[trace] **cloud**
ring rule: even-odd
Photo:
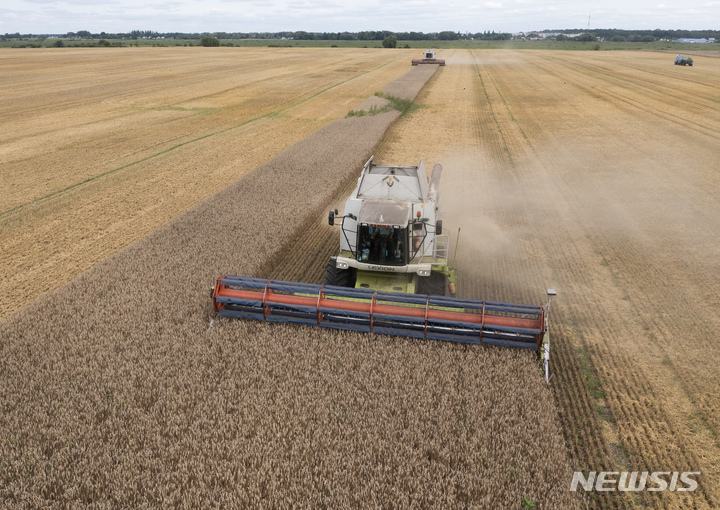
[[[486,31],[513,32],[548,29],[579,28],[587,26],[588,14],[592,14],[592,26],[599,28],[640,29],[668,28],[704,29],[708,21],[718,17],[719,0],[685,0],[682,13],[668,4],[650,0],[631,2],[624,0],[606,0],[601,7],[592,2],[569,0],[428,0],[367,0],[363,3],[343,3],[332,0],[108,0],[13,0],[11,9],[3,5],[0,9],[3,31],[41,34],[85,30],[96,32],[125,32],[135,29],[144,29],[162,32],[256,32],[289,30],[296,31],[329,32],[379,30],[437,32],[445,30],[479,32]]]

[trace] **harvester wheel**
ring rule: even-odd
[[[338,269],[336,266],[336,257],[331,257],[326,270],[326,274],[325,285],[329,285],[345,287],[355,287],[355,272],[354,268],[344,269]]]

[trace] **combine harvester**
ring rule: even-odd
[[[455,297],[456,283],[456,261],[449,263],[449,236],[444,234],[440,212],[440,194],[438,188],[442,167],[436,164],[428,182],[422,159],[418,166],[375,165],[372,156],[364,166],[356,188],[347,200],[341,221],[340,254],[331,258],[327,268],[325,285],[270,280],[238,276],[218,277],[212,295],[217,315],[273,322],[289,322],[354,331],[477,344],[489,344],[538,350],[544,364],[546,379],[549,380],[549,344],[548,313],[554,290],[548,288],[548,302],[543,306],[517,304]],[[338,219],[338,210],[329,212],[329,225],[334,226]]]
[[[412,67],[420,64],[436,64],[441,66],[445,66],[445,60],[436,58],[435,51],[432,49],[427,49],[424,54],[424,59],[412,59]]]

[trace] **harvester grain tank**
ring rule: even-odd
[[[331,226],[341,224],[339,255],[331,258],[326,270],[326,283],[322,285],[234,276],[224,276],[217,279],[212,294],[215,309],[219,316],[253,319],[269,322],[290,322],[345,330],[476,344],[486,344],[534,349],[539,352],[548,378],[549,348],[548,313],[554,290],[548,289],[548,302],[542,306],[455,297],[457,272],[455,258],[450,262],[450,240],[442,225],[439,184],[442,167],[435,164],[431,178],[427,178],[422,160],[415,166],[378,165],[372,156],[364,166],[355,189],[346,202],[342,217],[337,210],[330,211],[328,221]]]
[[[412,59],[412,65],[415,66],[421,64],[436,64],[441,66],[445,66],[445,60],[441,59],[437,59],[434,49],[426,49],[424,55],[422,59]]]

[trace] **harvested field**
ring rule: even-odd
[[[69,49],[0,52],[4,88],[0,103],[0,117],[3,127],[0,139],[0,318],[19,308],[43,292],[53,289],[203,200],[319,128],[342,117],[389,82],[407,73],[407,61],[401,54],[369,49],[354,50],[271,48],[173,48]]]

